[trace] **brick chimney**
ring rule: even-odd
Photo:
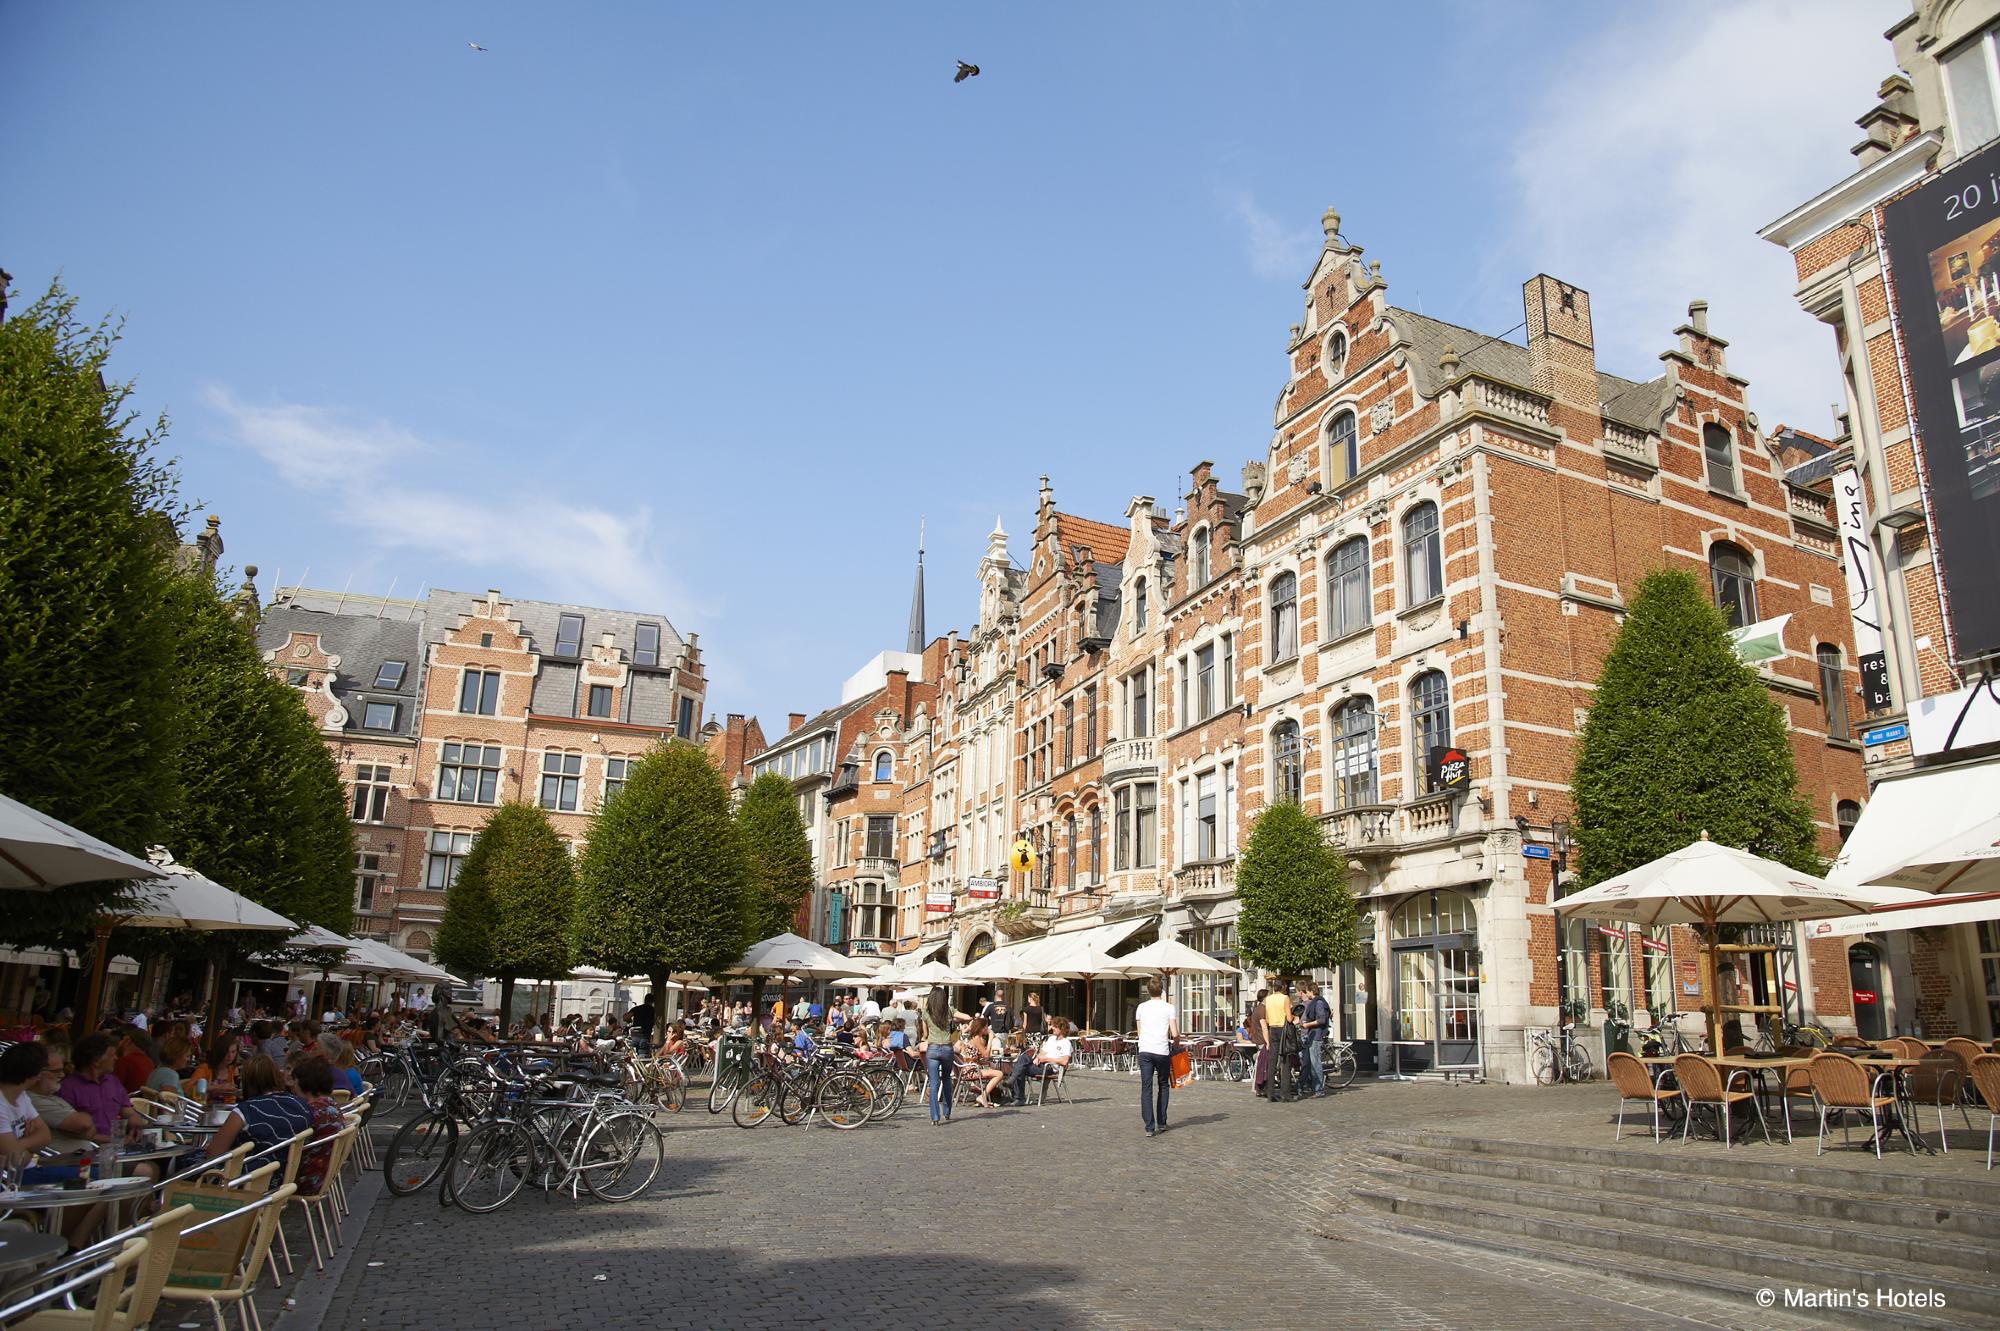
[[[1524,304],[1531,386],[1571,411],[1551,413],[1575,437],[1594,440],[1601,429],[1599,388],[1596,371],[1589,293],[1543,273],[1524,284]]]
[[[886,672],[884,708],[895,711],[906,724],[909,716],[909,674],[907,670],[891,670]]]
[[[802,725],[806,718],[806,714],[792,711],[788,716],[787,734],[797,731]]]

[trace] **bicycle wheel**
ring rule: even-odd
[[[657,1101],[660,1107],[671,1113],[678,1113],[683,1108],[686,1098],[686,1079],[677,1066],[670,1063],[663,1066],[659,1075],[657,1088]]]
[[[439,1111],[422,1115],[406,1123],[398,1130],[385,1153],[383,1167],[385,1185],[393,1195],[408,1195],[428,1187],[449,1164],[457,1145],[459,1131],[457,1123],[450,1115]]]
[[[707,1105],[710,1114],[718,1114],[729,1109],[741,1090],[746,1076],[740,1071],[731,1071],[718,1068],[708,1092]]]
[[[1579,1083],[1587,1082],[1595,1079],[1596,1069],[1587,1052],[1580,1046],[1572,1045],[1568,1052],[1565,1074],[1567,1079]]]
[[[1350,1047],[1341,1047],[1333,1051],[1324,1069],[1325,1076],[1328,1083],[1337,1088],[1345,1088],[1351,1085],[1358,1072],[1358,1062]]]
[[[814,1096],[810,1076],[804,1069],[780,1071],[779,1078],[780,1085],[775,1101],[775,1108],[782,1122],[789,1126],[795,1126],[805,1118]]]
[[[869,1083],[875,1102],[870,1114],[871,1119],[878,1122],[891,1118],[900,1110],[904,1097],[903,1081],[893,1069],[877,1066],[866,1069],[862,1074]]]
[[[649,1189],[663,1165],[664,1146],[659,1127],[642,1113],[626,1112],[611,1115],[597,1124],[584,1144],[581,1177],[585,1188],[600,1201],[619,1202],[628,1200]]]
[[[827,1074],[818,1087],[817,1108],[829,1124],[837,1129],[850,1130],[861,1126],[868,1121],[874,1108],[876,1098],[868,1081],[857,1073],[835,1070]]]
[[[471,1213],[486,1213],[499,1209],[516,1196],[535,1167],[535,1149],[531,1135],[521,1125],[497,1120],[479,1125],[469,1134],[447,1170],[450,1195],[459,1207]]]
[[[1530,1055],[1530,1067],[1533,1078],[1537,1084],[1547,1086],[1555,1083],[1557,1076],[1557,1061],[1554,1048],[1547,1044],[1537,1044],[1532,1047]]]
[[[730,1110],[733,1120],[739,1127],[750,1128],[762,1123],[777,1105],[783,1086],[770,1074],[759,1072],[738,1092],[733,1095]]]

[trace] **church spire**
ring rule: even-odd
[[[923,523],[920,517],[920,531],[916,570],[906,646],[906,652],[921,656],[926,644],[925,617],[925,595],[923,561],[924,545]]]

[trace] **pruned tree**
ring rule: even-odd
[[[173,575],[179,507],[173,467],[156,453],[167,429],[164,417],[143,429],[127,406],[130,388],[104,377],[118,335],[111,323],[87,324],[77,318],[77,302],[59,285],[0,325],[0,791],[130,852],[143,855],[158,838],[178,790],[174,772],[179,703],[179,642],[166,592]],[[0,892],[0,942],[77,944],[89,935],[91,917],[118,897],[123,884],[81,884],[52,892]]]
[[[486,931],[488,968],[479,973],[495,975],[501,982],[501,1020],[509,1021],[516,980],[557,980],[567,977],[572,967],[570,928],[577,876],[568,850],[543,809],[523,803],[509,803],[498,809],[475,838],[453,891],[472,876],[474,888],[490,906],[490,922]]]
[[[1811,812],[1800,794],[1786,714],[1754,670],[1737,657],[1726,635],[1725,621],[1692,573],[1673,568],[1643,578],[1599,676],[1579,747],[1573,776],[1577,882],[1587,887],[1686,846],[1706,830],[1712,839],[1815,874],[1824,871]]]
[[[1346,857],[1328,844],[1318,824],[1296,803],[1282,801],[1268,806],[1254,822],[1235,876],[1239,900],[1238,935],[1243,953],[1257,965],[1286,978],[1351,961],[1356,953],[1355,906],[1347,885]]]
[[[698,747],[675,741],[652,750],[630,770],[625,788],[597,816],[581,861],[574,919],[576,959],[623,975],[646,974],[658,980],[673,971],[712,972],[740,958],[747,941],[745,900],[750,872],[723,782]]]
[[[798,909],[810,896],[814,880],[811,849],[790,781],[775,772],[765,772],[749,785],[737,810],[736,821],[748,862],[749,884],[746,895],[749,933],[753,941],[792,929]]]

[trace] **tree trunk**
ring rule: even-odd
[[[515,977],[510,973],[501,975],[500,1011],[498,1018],[501,1038],[505,1039],[511,1030],[511,1011],[515,985]]]

